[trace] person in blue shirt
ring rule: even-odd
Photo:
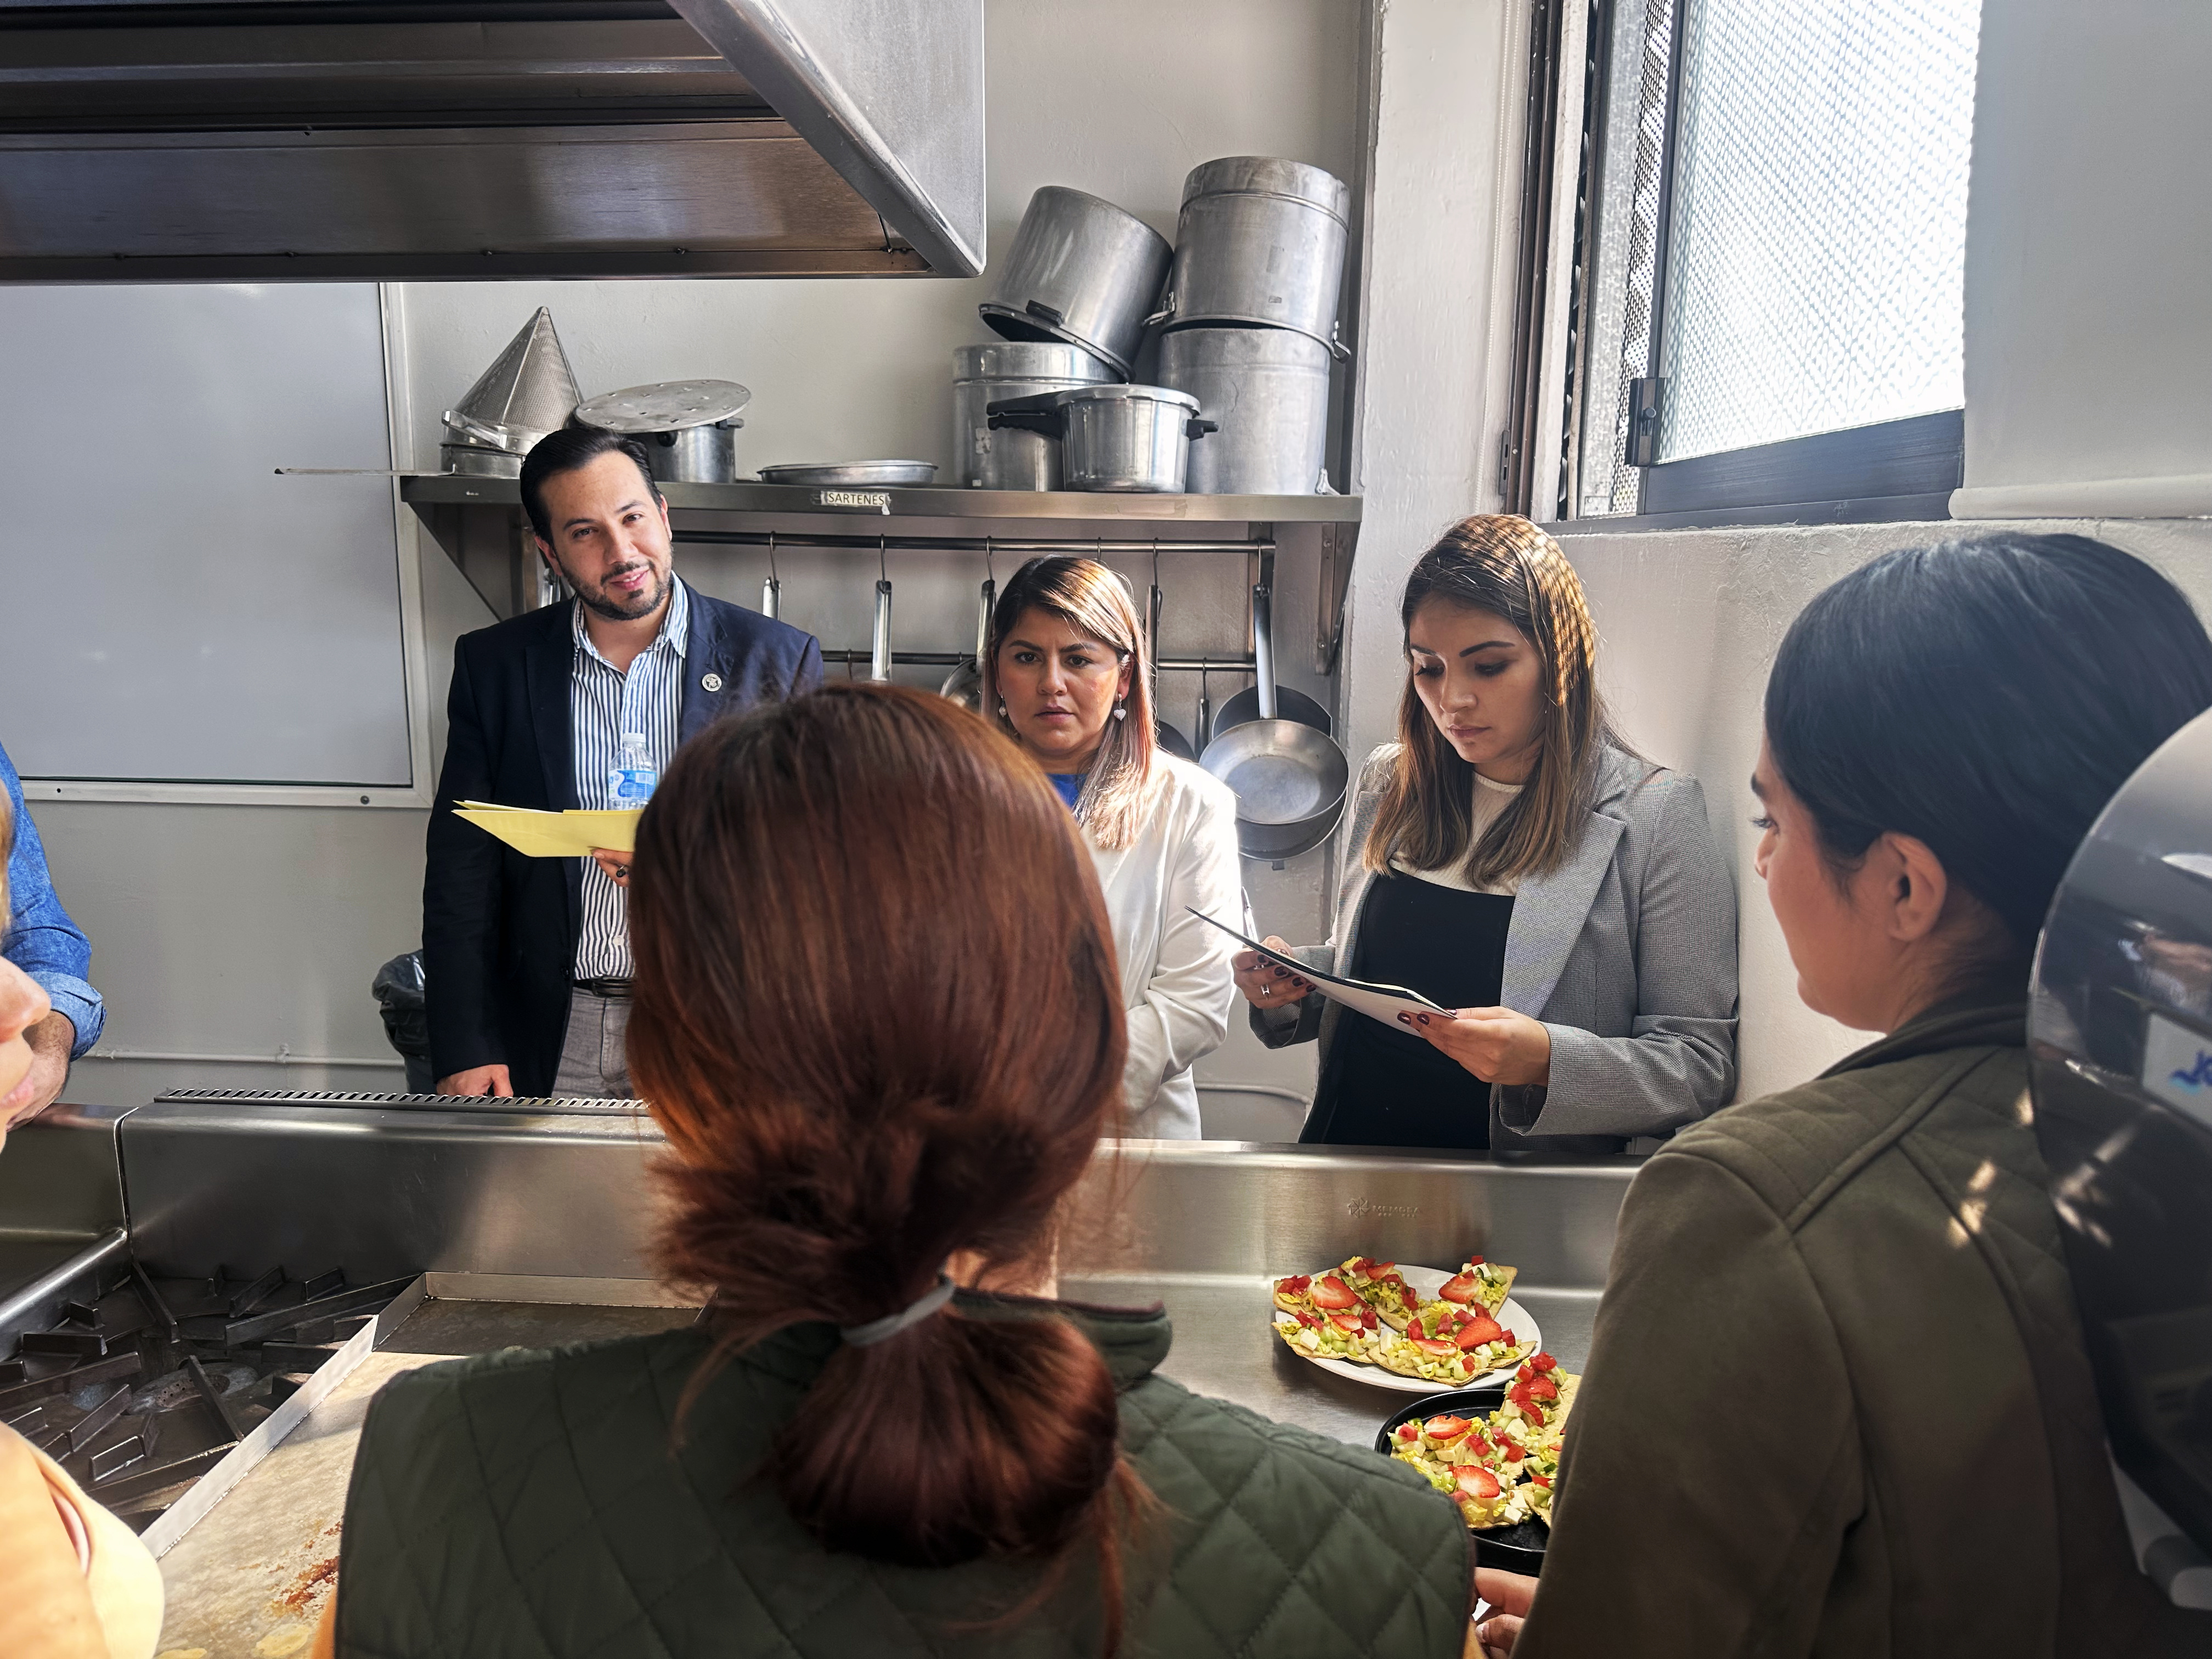
[[[7,930],[0,954],[45,991],[52,1010],[22,1033],[33,1056],[27,1091],[0,1119],[0,1130],[37,1115],[59,1097],[71,1060],[88,1052],[99,1039],[104,1022],[104,1003],[89,981],[90,946],[87,938],[65,911],[54,891],[40,836],[27,812],[19,775],[3,748],[0,750],[0,782],[5,782],[11,842],[7,842],[6,888],[9,902]]]

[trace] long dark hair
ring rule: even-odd
[[[2111,796],[2159,744],[2212,702],[2212,642],[2185,595],[2150,566],[2112,545],[2079,536],[1997,533],[1888,553],[1826,588],[1805,608],[1784,637],[1765,690],[1765,726],[1769,753],[1787,787],[1813,817],[1831,866],[1848,872],[1880,834],[1894,831],[1925,842],[1949,876],[2003,923],[2005,964],[2025,962],[2069,860]]]
[[[1409,666],[1400,703],[1398,756],[1362,855],[1367,869],[1382,872],[1395,856],[1421,870],[1460,867],[1476,883],[1496,881],[1555,869],[1570,855],[1593,802],[1600,754],[1605,746],[1626,747],[1614,732],[1595,679],[1596,636],[1579,580],[1555,540],[1524,517],[1478,514],[1459,521],[1423,555],[1408,577],[1401,600],[1401,627],[1408,632],[1421,606],[1436,600],[1499,615],[1528,639],[1542,663],[1544,702],[1534,767],[1519,796],[1491,823],[1478,844],[1472,832],[1474,769],[1452,749],[1422,702]]]
[[[708,1368],[776,1331],[805,1321],[854,1327],[902,1309],[929,1291],[948,1255],[970,1249],[997,1267],[1048,1255],[1056,1207],[1085,1169],[1120,1100],[1126,1041],[1111,931],[1080,832],[1039,772],[979,718],[939,696],[886,686],[839,685],[711,727],[681,750],[641,822],[629,902],[637,994],[627,1042],[635,1077],[678,1158],[665,1174],[676,1206],[660,1240],[663,1265],[678,1280],[714,1287],[718,1343]],[[1117,1453],[1116,1394],[1101,1354],[1060,1316],[968,1317],[956,1304],[876,1345],[837,1347],[776,1439],[764,1470],[793,1516],[830,1548],[912,1566],[943,1567],[989,1554],[1059,1558],[1086,1534],[1097,1545],[1109,1636],[1122,1618],[1116,1520],[1143,1497]]]

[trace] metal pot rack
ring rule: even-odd
[[[1319,586],[1312,648],[1315,672],[1334,674],[1341,645],[1345,603],[1363,506],[1357,497],[1327,495],[1182,495],[983,491],[927,488],[846,492],[745,483],[664,485],[678,541],[703,546],[1027,555],[1045,553],[1242,555],[1267,562],[1279,551],[1316,556]],[[558,597],[540,578],[515,479],[414,473],[395,478],[398,493],[495,614],[510,617]],[[1164,659],[1165,671],[1254,670],[1247,655]],[[921,668],[957,664],[965,653],[896,653],[891,661]],[[850,663],[857,653],[825,650],[825,662]]]

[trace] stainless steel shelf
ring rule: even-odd
[[[1334,495],[1231,495],[988,491],[945,488],[843,490],[740,483],[726,484],[665,484],[678,543],[738,545],[886,546],[890,551],[981,550],[994,545],[1007,552],[1180,553],[1191,557],[1230,560],[1294,550],[1316,555],[1322,589],[1312,655],[1317,672],[1333,674],[1342,640],[1344,605],[1363,506],[1360,497]],[[401,495],[495,613],[507,617],[543,602],[518,480],[446,472],[399,476]]]
[[[988,491],[948,488],[842,489],[738,483],[725,484],[667,483],[662,488],[672,510],[817,517],[843,521],[889,518],[902,520],[1140,521],[1196,523],[1358,524],[1362,498],[1340,495],[1231,495]],[[469,475],[437,473],[403,475],[401,497],[411,504],[520,505],[519,480]]]

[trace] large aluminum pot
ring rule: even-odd
[[[617,432],[636,440],[646,449],[651,475],[659,481],[683,483],[729,483],[736,477],[735,432],[744,425],[738,412],[750,401],[750,391],[738,383],[714,379],[654,383],[624,389],[580,404],[572,419],[578,424]]]
[[[1190,393],[1220,428],[1217,435],[1193,451],[1187,488],[1194,494],[1314,494],[1322,484],[1328,427],[1332,354],[1319,339],[1295,330],[1244,326],[1196,326],[1169,331],[1160,340],[1159,383]]]
[[[476,476],[520,477],[524,456],[499,450],[449,442],[441,446],[441,467],[445,472]]]
[[[986,420],[994,431],[1012,428],[1060,434],[1065,487],[1074,491],[1180,493],[1185,491],[1190,443],[1215,430],[1213,422],[1198,418],[1198,402],[1188,394],[1163,387],[1115,384],[1091,386],[989,404]]]
[[[1348,240],[1349,186],[1320,167],[1271,157],[1229,157],[1209,162],[1191,172],[1186,181],[1168,290],[1155,317],[1171,329],[1202,322],[1258,324],[1300,331],[1335,349],[1338,307]]]
[[[730,483],[737,477],[735,432],[745,424],[741,417],[733,416],[725,421],[675,430],[639,434],[639,441],[646,449],[652,477],[659,481],[686,483]]]
[[[1081,348],[1127,376],[1167,274],[1171,252],[1168,243],[1148,226],[1118,207],[1082,191],[1048,185],[1034,193],[1003,263],[991,295],[977,310],[992,330],[1012,341],[1061,341]]]
[[[1092,384],[1113,383],[1122,377],[1112,366],[1078,347],[1058,342],[1006,342],[960,347],[955,349],[953,398],[956,452],[959,483],[969,488],[1006,490],[1056,490],[1062,487],[1061,447],[1058,436],[1013,428],[992,430],[987,417],[990,403],[1027,398]]]

